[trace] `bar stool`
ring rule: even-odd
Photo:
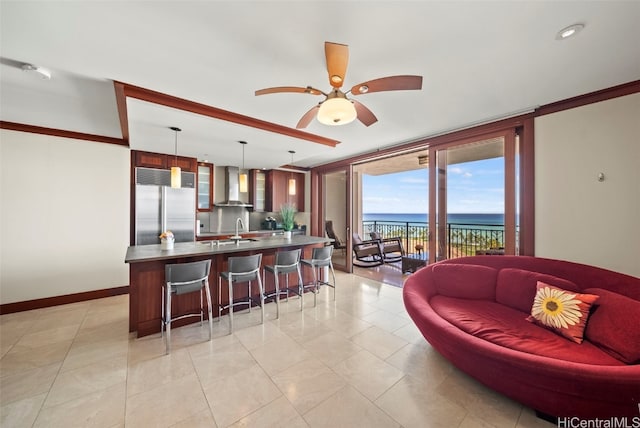
[[[171,323],[182,318],[199,316],[201,325],[202,325],[204,315],[202,293],[203,288],[206,294],[208,309],[209,335],[209,340],[212,340],[212,331],[213,327],[212,320],[212,305],[208,278],[210,271],[211,259],[196,262],[176,264],[169,264],[165,265],[165,284],[163,284],[162,303],[161,336],[164,336],[164,331],[166,328],[166,354],[169,354],[171,349]],[[200,312],[182,315],[172,319],[171,312],[172,295],[180,295],[195,292],[200,290]]]
[[[333,296],[335,301],[335,286],[336,282],[335,277],[335,272],[332,263],[332,258],[333,246],[324,246],[326,247],[313,248],[312,253],[312,259],[305,259],[301,260],[301,263],[311,268],[313,275],[313,282],[307,285],[303,285],[303,291],[308,288],[313,289],[314,295],[314,308],[317,304],[317,295],[320,285],[326,285],[331,287],[334,289]],[[322,275],[319,275],[317,271],[321,268],[326,268],[326,267],[330,268],[333,279],[333,284],[328,282],[328,277],[324,282],[319,279]]]
[[[253,300],[251,296],[251,285],[252,281],[257,280],[259,288],[261,315],[261,321],[264,325],[264,297],[262,280],[259,274],[262,257],[262,253],[253,255],[233,257],[228,257],[228,271],[220,272],[218,279],[218,304],[219,320],[223,310],[229,308],[229,334],[233,333],[233,307],[240,305],[248,305],[250,312]],[[242,282],[248,282],[248,294],[247,299],[235,302],[233,298],[233,284]],[[229,304],[222,306],[221,301],[221,288],[223,279],[228,282],[229,293]]]
[[[275,298],[276,302],[277,314],[276,318],[279,318],[280,306],[280,295],[285,294],[288,300],[289,291],[301,296],[301,305],[300,310],[303,309],[302,299],[303,289],[303,283],[300,268],[301,249],[297,249],[286,251],[280,251],[276,253],[274,265],[270,265],[264,266],[263,275],[266,281],[266,271],[274,275],[275,289],[274,293],[265,293],[265,299],[271,298]],[[298,277],[298,288],[289,288],[289,274],[296,272]],[[285,274],[286,287],[281,290],[279,286],[279,275]]]

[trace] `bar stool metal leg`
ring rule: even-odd
[[[233,278],[233,274],[231,274],[230,273],[228,282],[229,304],[229,334],[232,334],[233,330]]]
[[[274,268],[274,277],[275,289],[276,307],[276,311],[277,313],[276,318],[279,319],[280,311],[280,298],[279,281],[279,277],[278,268],[276,265]]]
[[[222,308],[221,288],[221,277],[218,277],[218,293],[217,291],[218,299],[218,305],[217,303],[218,311],[218,322],[222,321],[221,320]]]
[[[298,288],[299,292],[298,293],[300,297],[300,311],[304,310],[303,309],[303,304],[304,286],[299,263],[296,268],[298,277]]]
[[[213,334],[213,324],[212,305],[212,301],[209,284],[208,278],[206,279],[205,280],[205,287],[206,285],[205,291],[208,307],[207,312],[208,310],[209,337],[209,340],[212,340]]]
[[[166,298],[165,296],[166,302],[165,308],[166,312],[165,314],[166,334],[166,338],[165,336],[166,344],[166,353],[169,354],[171,349],[171,286],[168,282],[165,288],[166,292]]]
[[[265,320],[264,307],[264,290],[262,280],[260,276],[261,275],[257,275],[257,279],[259,288],[260,301],[261,315],[261,322],[263,325]]]

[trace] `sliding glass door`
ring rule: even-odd
[[[517,162],[516,138],[512,131],[503,133],[467,141],[462,141],[430,149],[430,176],[432,180],[429,219],[431,233],[430,240],[430,262],[453,258],[474,255],[517,254],[516,212],[517,198],[516,192]]]

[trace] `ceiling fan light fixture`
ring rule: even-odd
[[[329,98],[323,102],[320,106],[317,116],[318,121],[323,124],[333,126],[344,125],[350,123],[356,119],[357,113],[354,104],[344,97],[336,97],[332,98]]]

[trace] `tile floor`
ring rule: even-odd
[[[266,304],[267,322],[260,326],[260,310],[236,314],[236,331],[229,336],[226,317],[214,325],[214,340],[207,341],[207,332],[197,324],[172,330],[173,353],[165,357],[163,341],[158,335],[137,339],[128,333],[128,295],[0,316],[0,426],[5,427],[225,427],[229,426],[294,427],[544,427],[554,426],[537,418],[531,410],[491,391],[456,369],[426,343],[405,312],[402,301],[402,290],[370,279],[338,272],[337,300],[333,302],[330,288],[322,291],[316,308],[308,297],[301,313],[297,296],[284,303],[280,319],[275,319],[275,303]]]

